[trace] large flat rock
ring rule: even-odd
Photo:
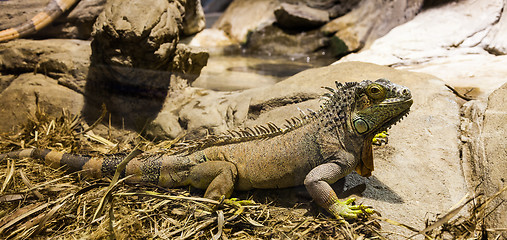
[[[421,229],[425,227],[425,219],[439,213],[444,213],[464,196],[467,191],[464,177],[461,168],[458,148],[459,138],[459,108],[454,95],[447,90],[443,81],[431,75],[398,70],[373,64],[357,62],[348,62],[326,67],[307,70],[272,86],[248,90],[238,93],[222,93],[210,92],[190,102],[181,112],[187,124],[195,129],[218,131],[241,125],[251,125],[271,122],[282,124],[286,118],[299,115],[298,107],[304,110],[307,108],[318,109],[318,96],[325,91],[320,86],[334,86],[334,82],[360,81],[366,79],[374,80],[380,78],[386,78],[410,88],[414,98],[414,104],[408,117],[390,130],[389,145],[375,149],[375,170],[371,178],[363,178],[356,174],[349,175],[346,179],[345,188],[350,189],[360,186],[366,187],[360,195],[359,201],[372,206],[381,212],[383,216]],[[387,225],[384,230],[393,230],[404,233],[402,229]],[[199,126],[200,121],[205,124]]]
[[[75,115],[79,115],[84,104],[83,95],[61,85],[55,80],[41,74],[26,73],[21,75],[13,80],[0,94],[0,122],[5,123],[0,125],[0,132],[9,132],[19,127],[19,124],[24,124],[29,115],[34,113],[36,109],[36,98],[38,97],[39,104],[47,114],[61,116],[62,110],[66,110]]]
[[[478,100],[469,102],[463,106],[462,123],[463,159],[465,172],[467,179],[473,187],[477,186],[475,191],[489,197],[495,194],[506,186],[505,182],[507,174],[507,143],[504,138],[507,134],[507,84],[504,85],[493,92],[488,99],[482,101]],[[487,212],[492,212],[485,217],[485,221],[488,227],[493,228],[501,228],[505,229],[507,226],[507,203],[507,192],[503,192],[499,197],[493,200],[487,207]],[[503,238],[507,237],[507,233],[503,233]],[[492,232],[492,237],[496,234]]]
[[[412,20],[391,30],[387,35],[376,40],[369,48],[358,53],[349,55],[338,62],[351,61],[364,61],[396,68],[432,74],[440,78],[450,85],[459,88],[476,89],[477,97],[484,98],[507,81],[505,78],[498,76],[505,76],[506,72],[507,56],[501,54],[502,45],[500,39],[507,30],[505,26],[505,14],[501,14],[506,5],[504,0],[466,0],[449,3],[435,8],[427,9],[419,14]]]

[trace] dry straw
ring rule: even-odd
[[[456,238],[467,238],[478,239],[497,236],[500,232],[494,229],[487,229],[483,224],[483,220],[489,213],[486,207],[498,194],[489,198],[479,196],[467,197],[453,209],[434,222],[429,222],[424,230],[419,230],[401,223],[377,216],[373,216],[345,223],[333,219],[307,200],[302,200],[305,204],[293,203],[292,207],[279,205],[258,197],[256,202],[250,199],[257,194],[241,193],[242,200],[227,200],[217,201],[201,198],[202,192],[186,189],[165,189],[155,186],[128,185],[116,175],[111,179],[84,179],[77,173],[67,174],[60,170],[51,169],[40,162],[30,159],[13,160],[8,158],[0,161],[0,238],[5,239],[51,238],[56,239],[141,239],[151,238],[172,239],[370,239],[401,238],[411,238],[422,235],[429,239]],[[177,141],[151,142],[137,135],[106,127],[106,132],[116,132],[116,139],[102,137],[92,131],[99,124],[85,125],[79,117],[63,112],[59,118],[49,117],[42,109],[38,108],[16,135],[0,135],[0,152],[6,152],[22,148],[37,147],[67,152],[96,155],[121,151],[132,153],[125,163],[141,149],[145,151],[155,151],[162,146],[169,147]],[[393,224],[412,231],[414,235],[403,235],[383,232],[379,224]],[[453,217],[466,205],[472,205],[470,217]]]

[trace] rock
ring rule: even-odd
[[[256,1],[236,0],[229,6],[227,10],[213,26],[224,31],[235,41],[243,45],[247,52],[256,54],[281,55],[310,55],[315,52],[317,56],[329,52],[334,56],[342,56],[347,53],[357,51],[379,37],[389,32],[392,28],[410,20],[419,12],[423,4],[423,0],[410,1],[404,0],[395,0],[385,1],[381,0],[349,1],[299,1],[295,2],[278,0],[268,0]]]
[[[463,160],[464,164],[464,171],[470,184],[470,188],[476,189],[476,193],[482,193],[487,197],[492,196],[506,186],[507,166],[505,159],[507,155],[507,144],[505,140],[507,133],[507,84],[505,84],[491,94],[487,101],[472,101],[465,104],[462,109],[462,120],[461,118]],[[491,212],[485,218],[485,223],[488,228],[507,228],[507,217],[505,213],[507,209],[505,202],[507,199],[507,192],[503,192],[500,196],[490,203],[486,212]]]
[[[226,54],[229,47],[238,49],[239,45],[231,40],[224,31],[217,29],[207,28],[196,34],[192,36],[182,39],[180,42],[189,46],[189,47],[193,47],[204,48],[211,55],[216,55],[218,56]]]
[[[26,122],[27,113],[33,113],[35,108],[35,94],[38,94],[40,99],[39,104],[50,115],[59,116],[62,109],[67,109],[73,114],[79,115],[84,104],[83,95],[89,64],[90,46],[88,41],[78,40],[53,39],[49,40],[31,40],[19,39],[0,44],[0,87],[1,110],[0,125],[0,132],[14,130]]]
[[[297,30],[315,28],[323,25],[329,21],[329,15],[327,11],[308,7],[308,6],[300,4],[295,4],[281,3],[279,8],[274,11],[277,23],[283,28],[290,29],[299,29]]]
[[[505,66],[507,62],[507,57],[493,55],[484,50],[483,39],[490,29],[501,23],[499,20],[504,4],[502,0],[488,1],[489,0],[473,1],[469,0],[442,5],[437,8],[428,9],[420,13],[412,20],[391,30],[388,34],[377,40],[367,49],[355,54],[351,54],[343,58],[338,62],[353,61],[363,61],[414,71],[432,74],[442,79],[448,84],[457,88],[472,89],[477,89],[477,95],[481,98],[487,97],[491,92],[507,81],[500,76],[507,74]],[[450,71],[450,69],[459,69],[459,71]]]
[[[126,4],[120,0],[109,1],[103,13],[99,17],[94,27],[92,46],[91,65],[86,87],[87,102],[84,112],[88,119],[96,119],[97,110],[103,102],[107,105],[107,109],[113,114],[115,122],[131,128],[142,128],[148,122],[154,119],[161,108],[170,91],[178,91],[188,86],[199,74],[202,67],[206,65],[208,54],[203,50],[192,49],[179,43],[180,36],[184,34],[186,22],[191,20],[184,20],[185,10],[181,1],[168,2],[164,0],[137,1],[130,1]],[[190,12],[200,12],[196,10]]]
[[[321,56],[326,52],[325,48],[329,45],[328,37],[323,35],[321,31],[315,29],[329,21],[330,13],[335,15],[339,8],[347,6],[350,7],[350,1],[344,3],[333,1],[301,1],[296,4],[285,3],[280,0],[269,0],[253,1],[237,0],[232,2],[225,12],[215,23],[213,27],[222,30],[235,42],[241,44],[246,53],[257,55],[276,55],[296,57],[305,57],[309,55],[312,57]]]
[[[88,41],[78,40],[67,40],[61,39],[41,40],[37,41],[31,40],[18,39],[10,42],[0,44],[0,73],[15,73],[17,74],[38,72],[54,79],[58,80],[58,83],[80,93],[84,93],[85,80],[88,72],[90,51],[90,46]]]
[[[343,1],[339,3],[341,4],[335,4],[333,1],[333,4],[329,6],[329,5],[322,8],[320,9],[327,9],[329,14],[330,19],[336,19],[334,18],[340,17],[351,11],[353,9],[362,1],[360,0],[346,0],[348,1]]]
[[[497,23],[494,24],[487,34],[484,40],[481,41],[484,46],[485,50],[493,54],[498,55],[503,55],[507,54],[507,42],[504,40],[507,39],[507,11],[503,10],[501,14],[500,18]],[[507,6],[507,1],[504,0],[503,7]]]
[[[189,0],[184,2],[185,13],[183,19],[183,35],[191,35],[199,32],[204,29],[206,25],[205,20],[204,12],[200,0]]]
[[[215,23],[213,27],[224,31],[235,41],[241,43],[246,43],[248,33],[254,31],[259,28],[270,25],[275,22],[275,17],[273,11],[280,3],[276,0],[259,0],[255,1],[243,0],[234,0],[223,14]]]
[[[62,114],[62,109],[67,110],[72,114],[79,115],[84,103],[83,95],[61,85],[55,80],[41,74],[26,73],[20,75],[10,83],[8,87],[3,90],[0,94],[0,132],[10,132],[15,130],[25,123],[28,116],[34,113],[36,108],[36,96],[38,96],[40,105],[48,115],[59,116]]]
[[[381,0],[368,0],[363,1],[351,11],[343,16],[335,19],[323,26],[321,30],[330,34],[335,34],[331,41],[331,46],[332,50],[335,55],[341,55],[359,50],[365,46],[369,45],[376,39],[388,33],[393,28],[412,19],[419,11],[423,4],[423,0],[410,1],[404,0],[391,0],[387,1]]]
[[[162,108],[156,115],[156,117],[145,126],[144,133],[151,137],[159,139],[162,138],[169,138],[173,139],[180,136],[186,129],[188,127],[180,116],[181,109],[197,96],[201,96],[207,94],[206,92],[200,89],[188,87],[180,91],[170,92],[168,97],[165,100]]]
[[[194,137],[210,132],[217,133],[240,126],[249,126],[271,122],[283,126],[284,119],[299,115],[298,107],[304,110],[308,108],[318,109],[319,104],[318,97],[325,91],[319,86],[334,86],[334,81],[360,81],[366,79],[386,78],[410,88],[414,97],[414,104],[408,117],[390,130],[389,144],[375,149],[375,158],[376,170],[371,178],[363,178],[354,173],[345,179],[345,186],[348,190],[365,184],[366,188],[361,194],[360,200],[363,204],[370,205],[381,212],[383,216],[421,229],[425,227],[425,219],[428,213],[444,213],[467,193],[467,187],[461,169],[458,145],[459,108],[454,95],[448,91],[441,80],[430,75],[397,70],[368,63],[348,62],[326,67],[307,70],[271,86],[230,93],[225,92],[219,93],[209,91],[203,96],[197,96],[182,108],[180,115],[180,121]],[[383,230],[403,233],[404,229],[386,225]]]
[[[261,29],[258,29],[250,34],[248,41],[243,45],[246,49],[245,52],[255,55],[262,54],[260,55],[275,56],[289,56],[295,58],[305,58],[309,56],[312,58],[321,57],[325,51],[324,49],[328,44],[327,37],[325,37],[323,33],[317,30],[307,31],[309,32],[288,33],[272,24]]]

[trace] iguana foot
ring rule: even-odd
[[[244,210],[244,206],[250,205],[254,205],[255,203],[255,201],[251,200],[238,200],[237,198],[233,198],[227,199],[223,195],[219,201],[222,203],[231,206],[237,209],[234,214],[237,215],[241,214]]]
[[[387,131],[382,131],[374,136],[372,140],[372,144],[380,146],[383,144],[387,144],[388,142],[388,135]]]
[[[229,205],[238,206],[238,207],[241,206],[251,205],[255,204],[255,201],[251,200],[239,200],[236,198],[231,198],[229,199],[224,199],[224,203]]]
[[[352,204],[355,200],[355,198],[351,198],[347,200],[342,202],[341,201],[337,201],[333,204],[330,206],[329,210],[336,218],[340,220],[349,219],[356,219],[360,216],[365,215],[369,215],[375,213],[375,212],[376,211],[369,207],[362,205],[352,205]]]

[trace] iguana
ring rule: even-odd
[[[43,28],[48,25],[52,22],[63,13],[70,9],[70,8],[76,4],[79,0],[51,0],[44,10],[33,17],[32,17],[30,21],[12,28],[7,29],[0,31],[0,42],[7,41],[17,38],[26,36],[35,32]]]
[[[369,176],[373,170],[372,139],[375,134],[385,130],[403,118],[408,113],[413,101],[409,89],[384,79],[380,79],[373,82],[368,80],[357,83],[336,83],[337,89],[325,87],[330,91],[323,95],[321,107],[317,112],[310,111],[299,118],[291,118],[282,129],[272,123],[262,126],[233,131],[223,135],[211,135],[203,139],[176,146],[175,150],[166,150],[155,153],[143,153],[131,160],[122,175],[131,176],[127,181],[135,183],[153,183],[167,188],[190,185],[200,189],[206,189],[204,196],[211,199],[218,199],[224,196],[228,198],[234,190],[282,188],[304,184],[315,202],[338,218],[354,218],[361,214],[373,212],[370,208],[366,209],[362,206],[352,205],[353,200],[340,201],[330,185],[355,170],[363,176]],[[125,155],[109,155],[98,157],[83,156],[38,149],[26,149],[0,155],[0,161],[6,157],[17,158],[28,157],[42,159],[55,168],[65,166],[71,171],[83,170],[88,176],[97,178],[114,174],[115,169]]]

